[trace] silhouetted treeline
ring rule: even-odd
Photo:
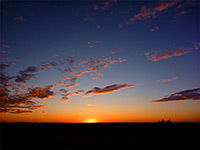
[[[34,149],[64,149],[68,150],[75,149],[81,149],[85,148],[93,150],[94,149],[112,148],[129,149],[160,149],[158,150],[167,149],[181,149],[196,150],[200,149],[200,123],[162,123],[162,121],[159,123],[103,123],[81,124],[72,124],[32,123],[3,123],[0,125],[1,129],[1,150],[14,149],[21,149],[25,150]]]

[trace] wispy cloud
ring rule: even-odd
[[[129,25],[134,23],[139,20],[144,20],[152,18],[156,18],[156,14],[159,12],[169,8],[170,7],[174,6],[181,2],[181,0],[177,0],[173,1],[167,1],[169,2],[163,1],[158,4],[158,6],[157,6],[152,9],[150,9],[145,6],[141,8],[140,12],[132,17],[127,21],[126,21],[119,25],[119,27],[123,27],[125,25]]]
[[[135,84],[130,85],[126,84],[120,84],[122,85],[112,84],[114,85],[107,86],[103,88],[95,87],[92,89],[88,91],[84,94],[82,95],[85,96],[89,96],[87,95],[91,96],[95,95],[104,94],[110,93],[115,91],[119,91],[120,89],[133,87],[137,85]]]
[[[164,102],[176,101],[191,100],[200,100],[200,88],[196,88],[196,89],[185,90],[180,92],[175,93],[160,99],[151,101],[151,103]]]
[[[16,20],[23,21],[25,20],[24,17],[15,17],[14,19]]]
[[[7,49],[12,47],[10,45],[2,44],[0,45],[0,49]]]
[[[65,86],[65,88],[73,88],[81,84],[77,83],[75,84],[70,84]]]
[[[179,79],[179,77],[175,76],[177,77],[175,77],[168,79],[157,80],[157,82],[167,82]]]
[[[101,28],[101,25],[97,24],[96,25],[96,26],[98,29]]]
[[[195,44],[191,47],[179,47],[171,49],[168,49],[156,51],[144,53],[144,54],[147,58],[147,59],[155,62],[163,59],[168,59],[172,57],[179,56],[181,56],[185,54],[193,52],[197,50],[199,50],[200,46],[200,43],[197,43]]]
[[[159,29],[159,27],[157,26],[153,28],[151,30],[153,33],[154,31]]]
[[[113,4],[117,3],[117,0],[107,0],[103,1],[99,2],[101,3],[96,3],[93,5],[93,9],[96,10],[101,9],[102,10],[106,10],[110,8]]]

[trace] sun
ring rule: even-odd
[[[84,121],[86,123],[95,123],[99,122],[95,119],[91,118]]]

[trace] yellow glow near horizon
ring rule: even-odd
[[[92,118],[91,120],[91,118],[86,120],[83,122],[88,123],[97,123],[98,121],[97,120]]]

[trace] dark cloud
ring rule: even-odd
[[[92,95],[105,94],[110,93],[115,91],[119,91],[120,89],[132,87],[137,86],[134,84],[130,85],[126,84],[116,85],[118,84],[112,84],[114,85],[107,86],[103,88],[95,87],[93,89],[88,91],[84,94],[82,95],[85,96]]]
[[[40,69],[35,66],[31,66],[27,67],[24,71],[25,73],[34,72],[38,72],[39,70]]]
[[[85,91],[83,90],[79,90],[75,92],[72,93],[75,95],[79,95],[83,93]]]
[[[29,74],[22,71],[18,73],[21,75],[16,76],[15,82],[24,82],[25,84],[26,80],[28,80],[32,78],[36,76],[33,74]]]
[[[200,88],[198,88],[194,89],[186,90],[172,94],[161,99],[151,101],[152,103],[163,102],[177,101],[190,100],[200,100]]]
[[[54,91],[52,91],[53,86],[45,86],[43,87],[34,87],[28,88],[28,92],[29,91],[26,95],[27,95],[27,97],[31,98],[46,99],[54,96],[55,95]]]
[[[7,68],[13,67],[15,64],[15,62],[0,62],[0,71],[3,71]]]

